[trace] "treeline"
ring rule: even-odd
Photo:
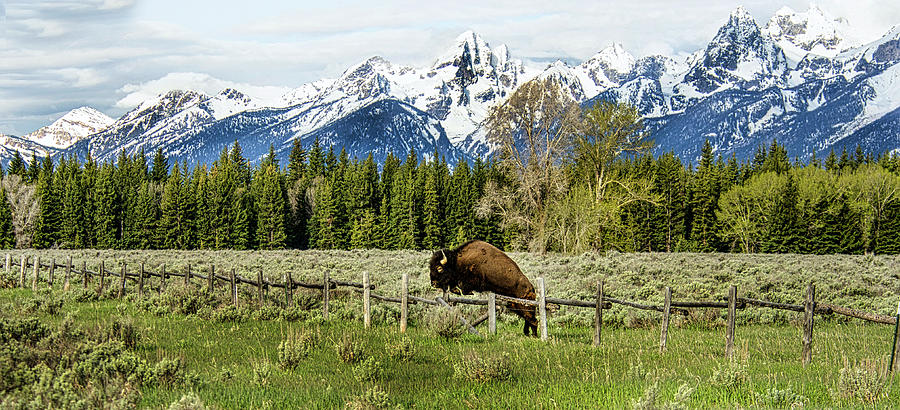
[[[619,162],[617,166],[623,174],[649,179],[653,202],[635,202],[624,207],[620,221],[628,239],[620,244],[622,251],[699,251],[826,254],[900,253],[900,156],[887,154],[875,157],[858,147],[854,154],[832,152],[824,160],[814,157],[807,163],[791,161],[784,147],[773,141],[769,147],[760,147],[751,161],[739,162],[733,156],[727,160],[713,154],[712,148],[707,140],[696,168],[685,165],[670,152],[655,158],[649,155]]]
[[[333,147],[324,148],[317,142],[307,150],[296,140],[287,164],[280,164],[272,151],[252,167],[235,141],[212,165],[179,163],[170,164],[163,152],[157,151],[150,162],[142,151],[134,155],[120,154],[117,161],[99,164],[89,157],[83,162],[70,157],[59,160],[32,158],[29,164],[17,155],[11,162],[3,185],[6,199],[0,207],[0,246],[47,248],[180,249],[278,249],[285,248],[348,249],[352,248],[429,249],[461,243],[470,238],[481,238],[505,247],[506,243],[495,217],[478,218],[473,212],[487,180],[499,177],[491,163],[476,160],[471,166],[464,161],[451,167],[435,154],[430,161],[419,161],[417,153],[411,150],[404,160],[389,154],[380,171],[371,154],[365,160],[350,159],[344,150],[336,154]]]
[[[546,250],[568,252],[592,250],[799,253],[900,254],[900,156],[844,152],[805,163],[790,160],[785,148],[776,142],[760,148],[754,158],[744,162],[715,155],[707,142],[695,168],[670,153],[660,155],[625,155],[614,159],[604,170],[606,180],[616,182],[601,190],[598,182],[585,177],[585,164],[576,160],[554,165],[563,180],[553,202],[549,201],[541,224],[514,219],[495,210],[499,206],[527,208],[530,204],[498,201],[495,197],[505,187],[519,187],[524,181],[498,161],[460,162],[451,166],[436,154],[422,162],[413,150],[402,159],[390,154],[380,170],[371,155],[362,161],[317,143],[306,149],[296,141],[287,164],[279,164],[272,152],[252,167],[236,142],[211,165],[171,164],[160,150],[152,156],[120,154],[117,161],[100,164],[92,160],[33,158],[27,163],[18,155],[9,165],[0,192],[0,243],[1,247],[153,249],[353,249],[357,248],[430,249],[457,245],[471,239],[483,239],[509,250],[526,250],[538,230],[545,235]]]

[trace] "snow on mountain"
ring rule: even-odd
[[[78,141],[105,128],[115,121],[111,118],[91,107],[80,107],[69,112],[51,124],[22,137],[44,146],[61,149],[66,148]]]
[[[685,75],[684,83],[693,86],[699,93],[707,94],[734,87],[745,89],[763,89],[768,87],[784,85],[785,76],[788,69],[784,52],[772,39],[763,33],[751,15],[743,7],[738,7],[729,17],[728,22],[721,27],[706,49]]]
[[[191,91],[172,91],[147,100],[103,130],[71,146],[67,152],[109,160],[124,148],[127,152],[163,150],[174,159],[207,162],[214,160],[222,149],[237,140],[253,162],[264,155],[270,145],[285,159],[295,138],[307,146],[316,140],[362,158],[371,152],[380,161],[390,152],[403,153],[412,149],[425,158],[436,150],[450,161],[488,155],[492,150],[482,126],[491,108],[501,103],[523,83],[535,78],[551,79],[583,106],[598,100],[615,100],[636,106],[662,151],[674,150],[690,162],[707,137],[721,153],[735,153],[743,158],[775,137],[802,158],[832,148],[863,142],[873,149],[897,149],[900,131],[900,26],[875,42],[859,45],[846,23],[814,7],[800,14],[784,7],[762,29],[745,9],[736,8],[705,47],[682,60],[659,55],[636,58],[615,42],[576,66],[557,61],[540,70],[527,68],[503,45],[492,46],[475,32],[462,33],[426,67],[401,66],[376,55],[350,67],[338,77],[305,84],[276,98],[255,99],[236,89],[226,89],[214,95]]]
[[[769,21],[764,29],[764,33],[771,37],[785,52],[792,61],[799,61],[809,53],[821,56],[832,58],[841,52],[860,45],[860,42],[853,33],[846,19],[833,17],[814,4],[805,12],[797,12],[788,7],[781,8]]]

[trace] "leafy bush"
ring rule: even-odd
[[[209,409],[203,402],[197,394],[193,392],[190,392],[185,394],[179,399],[168,406],[168,410],[204,410]]]
[[[746,384],[749,380],[749,378],[746,365],[741,364],[733,361],[719,364],[713,374],[708,383],[731,390],[735,390]]]
[[[789,388],[781,390],[774,387],[767,390],[761,394],[756,392],[755,397],[756,405],[763,408],[796,408],[803,407],[807,400],[806,397],[803,396],[794,392]]]
[[[886,380],[886,376],[880,373],[875,362],[867,361],[863,361],[852,365],[845,361],[844,365],[841,370],[836,388],[833,395],[840,399],[861,401],[869,404],[873,404],[886,396],[885,388]]]
[[[261,360],[259,361],[254,361],[252,364],[252,383],[259,386],[267,386],[270,378],[272,374],[272,368],[271,363],[267,360]]]
[[[388,346],[390,356],[395,359],[401,361],[407,361],[414,357],[416,352],[416,346],[414,341],[410,338],[406,336],[403,336],[395,342]]]
[[[695,390],[685,383],[680,386],[672,401],[662,404],[658,403],[659,399],[659,385],[658,380],[652,383],[645,392],[643,396],[635,400],[632,404],[632,408],[636,410],[679,410],[688,409],[686,403]]]
[[[168,358],[164,358],[153,366],[153,374],[157,383],[162,386],[167,387],[175,386],[183,383],[185,379],[185,375],[184,364],[180,358],[176,358],[172,359]]]
[[[98,296],[96,291],[90,289],[82,288],[75,288],[73,285],[73,290],[67,295],[72,301],[80,303],[93,302],[98,300]]]
[[[453,364],[454,375],[460,379],[483,383],[506,380],[511,377],[511,367],[508,354],[504,354],[496,357],[483,357],[475,352],[471,352],[462,356],[460,360]]]
[[[249,312],[233,305],[227,305],[215,310],[211,314],[211,319],[217,322],[241,322],[245,320],[250,316]]]
[[[427,326],[435,333],[445,339],[452,339],[460,336],[465,333],[465,329],[460,321],[460,316],[459,312],[455,310],[435,309],[427,316]]]
[[[390,399],[387,393],[377,385],[367,390],[362,394],[353,398],[353,399],[346,404],[346,408],[352,410],[357,410],[380,409],[390,407]]]
[[[114,319],[107,330],[107,340],[115,340],[120,341],[128,348],[132,349],[137,346],[141,338],[140,330],[135,325],[133,319],[129,318],[119,317]]]
[[[379,380],[382,376],[384,372],[383,366],[378,360],[371,356],[370,356],[365,359],[358,362],[353,368],[352,372],[355,379],[360,382],[373,382]]]
[[[287,339],[283,339],[278,348],[279,362],[282,368],[289,369],[295,369],[303,360],[307,358],[314,346],[314,342],[311,336],[306,333],[297,333]]]
[[[336,345],[336,350],[339,357],[344,363],[355,363],[361,360],[364,354],[364,350],[361,343],[354,337],[346,333]]]

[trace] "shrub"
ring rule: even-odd
[[[365,359],[358,362],[353,368],[352,372],[355,379],[360,382],[373,382],[379,380],[382,376],[384,371],[382,364],[373,357],[370,356]]]
[[[413,340],[406,336],[399,338],[395,343],[388,346],[390,356],[395,359],[402,361],[410,360],[416,354],[416,346]]]
[[[453,364],[454,375],[460,379],[483,383],[506,380],[511,377],[511,367],[508,354],[504,354],[498,357],[489,357],[485,358],[474,352],[463,355],[459,361]]]
[[[460,314],[455,310],[437,309],[429,313],[426,319],[428,328],[441,337],[445,339],[452,339],[460,336],[466,331],[460,321]]]
[[[185,394],[179,399],[168,406],[168,410],[204,410],[208,409],[208,408],[199,397],[196,393],[190,392]]]
[[[835,394],[838,398],[846,400],[855,400],[873,404],[882,398],[886,395],[885,389],[886,377],[878,371],[877,366],[874,362],[868,361],[863,361],[852,365],[845,360],[844,365],[841,370],[836,388]]]
[[[794,392],[789,388],[781,390],[774,387],[767,390],[763,393],[756,393],[754,397],[756,406],[764,408],[792,408],[803,407],[807,399],[803,396]]]
[[[184,382],[185,378],[184,364],[180,358],[176,358],[172,359],[168,358],[164,358],[153,366],[153,373],[158,384],[166,387],[170,387],[178,385]]]
[[[728,389],[733,390],[740,388],[749,381],[749,378],[746,366],[732,361],[725,363],[719,364],[709,382],[714,385]]]
[[[362,394],[353,398],[353,399],[346,404],[346,409],[358,410],[375,409],[388,408],[391,404],[388,394],[378,386],[373,386]]]
[[[360,342],[354,337],[346,333],[336,345],[336,350],[339,357],[344,363],[355,363],[361,360],[364,354],[364,350]]]
[[[268,385],[270,376],[272,375],[272,368],[271,363],[267,360],[263,360],[259,361],[252,362],[252,383],[259,386],[264,386]]]
[[[228,305],[215,310],[211,314],[211,319],[217,322],[239,322],[243,321],[248,317],[248,313],[241,309],[233,305]]]
[[[282,368],[289,369],[294,369],[307,357],[314,346],[314,342],[308,334],[304,333],[298,333],[286,339],[283,339],[278,348],[279,362]]]
[[[98,296],[96,291],[84,288],[76,288],[72,287],[75,288],[67,295],[72,301],[80,303],[93,302],[98,300]]]
[[[694,389],[685,383],[680,385],[672,401],[667,403],[662,404],[658,403],[659,397],[659,385],[658,380],[652,383],[645,392],[643,396],[632,403],[632,408],[636,410],[678,410],[687,409],[688,407],[685,403],[693,393]]]
[[[128,348],[135,348],[138,344],[141,338],[141,333],[137,326],[135,326],[133,319],[129,318],[119,317],[114,319],[107,330],[106,337],[107,340],[115,340],[120,341]]]

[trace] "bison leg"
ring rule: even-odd
[[[535,307],[514,303],[510,304],[510,310],[517,315],[524,319],[523,333],[528,337],[530,328],[532,336],[538,336],[536,316],[536,311]]]

